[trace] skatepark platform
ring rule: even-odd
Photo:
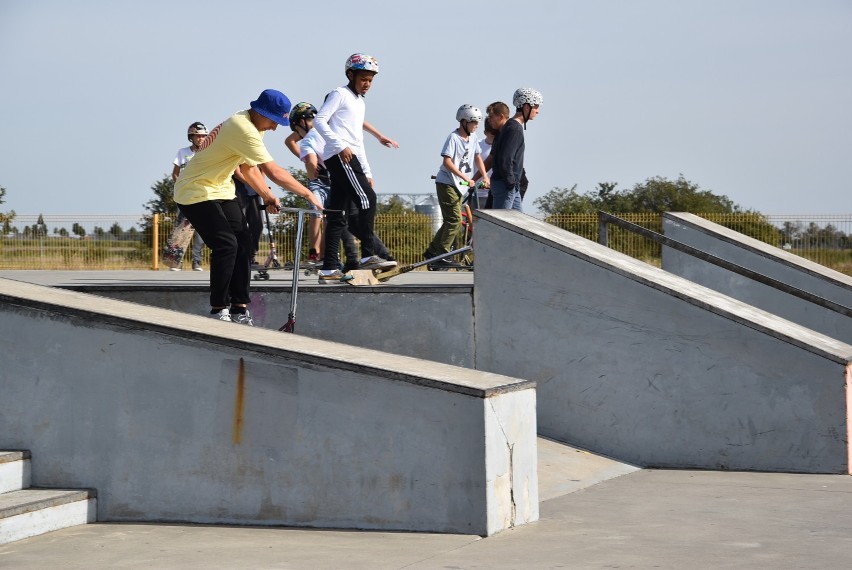
[[[424,343],[394,341],[396,350],[433,351],[440,361],[460,364],[535,382],[539,433],[574,445],[539,437],[536,443],[539,519],[484,539],[459,533],[429,534],[244,527],[97,523],[0,547],[0,562],[17,567],[131,567],[429,568],[686,567],[837,567],[846,563],[852,508],[852,478],[848,478],[848,345],[672,275],[627,260],[509,212],[478,216],[478,254],[517,260],[517,270],[501,275],[478,263],[475,288],[471,274],[407,274],[372,290],[305,285],[301,290],[296,337],[338,333],[327,328],[306,329],[337,301],[363,306],[349,317],[363,319],[356,341],[378,343],[381,320],[391,314],[388,331],[423,334]],[[134,290],[201,315],[206,307],[206,273],[128,272],[48,275],[37,272],[0,272],[0,276],[128,300]],[[275,329],[286,320],[290,274],[284,272],[252,288],[267,297],[264,327]],[[443,320],[423,315],[425,307],[444,314]],[[442,331],[455,340],[428,342]],[[657,471],[652,465],[673,465],[681,469]],[[770,355],[780,362],[761,369]],[[583,448],[622,460],[612,462]],[[793,474],[800,470],[835,474]],[[717,470],[685,470],[689,465]]]

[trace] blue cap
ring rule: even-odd
[[[250,102],[250,108],[267,118],[283,126],[290,125],[288,116],[291,108],[291,102],[282,92],[272,89],[266,89],[260,95],[257,100]]]

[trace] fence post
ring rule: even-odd
[[[158,256],[159,246],[159,241],[158,237],[159,233],[159,214],[154,212],[152,220],[152,270],[158,270],[159,254]]]
[[[602,212],[598,210],[598,243],[604,246],[608,246],[608,225]]]

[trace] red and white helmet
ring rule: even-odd
[[[459,121],[475,122],[479,123],[482,119],[482,113],[479,108],[469,104],[463,104],[457,111],[456,116],[456,120]]]
[[[345,69],[345,73],[348,73],[350,70],[355,71],[361,70],[372,71],[378,73],[379,67],[376,58],[366,54],[360,53],[354,53],[346,60]]]
[[[543,102],[543,97],[539,91],[531,88],[518,88],[513,95],[513,104],[516,109],[520,109],[524,104],[528,104],[532,107],[540,106]]]
[[[193,122],[188,128],[187,136],[190,141],[192,141],[192,136],[197,135],[208,135],[208,131],[206,127],[203,123],[199,122]]]

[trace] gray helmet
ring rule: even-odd
[[[464,104],[457,110],[456,117],[456,121],[481,122],[482,118],[482,113],[479,108],[469,104]]]
[[[513,95],[513,104],[516,109],[522,108],[524,104],[528,104],[532,107],[538,106],[543,103],[543,98],[540,92],[531,88],[518,88]]]

